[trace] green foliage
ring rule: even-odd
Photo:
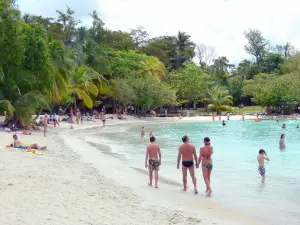
[[[213,109],[215,109],[219,115],[222,111],[231,111],[232,109],[230,105],[232,105],[232,96],[230,95],[229,94],[228,90],[224,87],[215,86],[210,90],[209,97],[209,103],[208,108]]]
[[[165,79],[170,86],[175,90],[176,90],[176,94],[180,102],[185,103],[183,102],[196,101],[194,102],[202,101],[205,99],[207,91],[206,91],[209,87],[211,83],[211,78],[199,67],[191,63],[192,64],[187,64],[184,68],[178,71],[168,74]]]
[[[293,105],[300,100],[300,94],[299,89],[300,79],[299,75],[293,74],[289,74],[282,76],[274,76],[266,74],[258,74],[254,80],[250,80],[246,82],[244,88],[243,86],[243,91],[244,95],[253,96],[253,101],[262,106],[270,107],[274,109],[278,109],[280,107],[286,109],[289,105]]]
[[[250,29],[246,31],[245,30],[244,34],[247,40],[248,40],[248,44],[244,47],[246,52],[254,56],[257,64],[260,64],[262,61],[265,55],[267,54],[269,46],[269,41],[264,38],[259,30],[255,29],[254,30]]]

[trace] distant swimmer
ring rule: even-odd
[[[161,155],[160,148],[158,144],[156,144],[155,140],[156,140],[154,136],[153,135],[150,139],[150,144],[147,148],[145,162],[145,167],[149,169],[149,186],[152,186],[153,174],[153,170],[155,174],[155,188],[158,188],[158,174],[159,168],[161,164]]]
[[[278,125],[279,124],[279,120],[277,120]]]
[[[285,139],[285,135],[283,133],[280,138],[279,145],[279,149],[281,150],[285,150],[286,148],[285,144],[285,140],[283,139]]]
[[[182,116],[179,112],[178,117],[180,119],[182,119]]]
[[[283,122],[282,128],[286,128],[286,124],[284,123]]]
[[[226,126],[226,124],[224,120],[223,119],[222,126]]]
[[[259,155],[257,156],[258,164],[259,164],[258,169],[259,172],[262,177],[261,183],[265,183],[265,174],[266,172],[264,164],[264,160],[268,160],[269,162],[269,158],[266,153],[265,150],[261,149],[259,151]]]
[[[145,134],[144,125],[141,130],[141,138],[144,138]]]
[[[189,170],[190,175],[192,179],[194,187],[194,193],[198,195],[197,186],[197,181],[195,175],[194,169],[195,165],[197,162],[197,157],[196,153],[195,146],[189,143],[189,139],[186,135],[182,137],[182,140],[183,144],[179,147],[177,163],[177,169],[181,168],[180,167],[181,157],[182,159],[182,167],[183,183],[183,187],[184,185],[183,191],[187,191],[187,170]]]
[[[210,144],[210,139],[207,137],[205,137],[204,140],[204,146],[200,148],[199,159],[198,157],[197,166],[198,168],[202,160],[202,168],[203,178],[206,185],[206,192],[208,196],[211,196],[212,191],[211,187],[210,182],[211,173],[213,168],[212,159],[211,157],[213,153],[213,148]]]
[[[296,128],[300,128],[298,124],[296,127]]]
[[[154,136],[153,133],[152,128],[149,133],[150,138]]]

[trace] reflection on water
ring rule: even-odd
[[[297,122],[293,121],[286,122],[288,128],[284,129],[274,121],[264,121],[257,123],[250,121],[229,121],[224,128],[219,121],[214,122],[196,123],[162,124],[149,125],[145,126],[146,132],[153,128],[158,142],[160,144],[163,155],[161,173],[171,181],[181,183],[181,179],[176,168],[176,162],[178,150],[183,135],[188,135],[196,147],[198,152],[205,136],[210,137],[214,150],[213,160],[215,165],[212,174],[212,186],[215,198],[227,207],[245,212],[258,218],[269,221],[273,224],[279,224],[300,225],[300,219],[300,171],[300,150],[299,145],[300,129],[296,129]],[[140,139],[140,126],[128,131],[121,127],[110,127],[107,134],[99,133],[86,138],[90,141],[110,145],[112,153],[123,156],[127,165],[137,168],[143,168],[145,153],[145,148],[148,143],[148,132],[145,139]],[[265,149],[271,161],[266,163],[266,184],[262,186],[260,176],[257,169],[257,155],[260,148]],[[285,133],[287,150],[283,152],[279,152],[279,138],[282,133]],[[197,173],[200,191],[205,188],[200,169]]]

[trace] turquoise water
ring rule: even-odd
[[[148,132],[151,126],[163,153],[163,163],[161,169],[161,174],[171,180],[181,182],[181,178],[176,168],[176,159],[182,135],[188,135],[192,143],[196,146],[197,154],[205,136],[210,137],[211,143],[214,148],[213,161],[214,166],[212,178],[213,199],[217,200],[225,207],[239,211],[271,223],[275,225],[287,224],[294,225],[300,225],[300,150],[299,146],[300,134],[300,129],[296,129],[297,121],[286,121],[287,128],[283,129],[276,121],[264,121],[257,123],[250,121],[228,121],[227,126],[222,127],[220,122],[182,123],[176,124],[156,124],[145,128]],[[139,139],[139,127],[130,131],[116,132],[115,128],[105,128],[112,131],[108,134],[101,134],[101,143],[110,145],[113,151],[119,155],[121,160],[133,167],[142,168],[144,164],[145,148],[148,142],[148,138],[144,140]],[[260,148],[265,149],[271,161],[265,163],[266,171],[266,185],[260,183],[261,178],[257,170],[257,155]],[[287,150],[283,152],[279,152],[279,138],[282,133],[285,133]],[[199,191],[205,191],[201,170],[197,170],[197,174]],[[89,139],[96,141],[99,136],[94,136]]]

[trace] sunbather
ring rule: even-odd
[[[39,145],[35,143],[30,145],[24,145],[19,139],[18,141],[18,137],[15,133],[13,136],[14,141],[13,146],[15,148],[33,149],[42,150],[46,150],[47,148],[47,146],[40,147]]]

